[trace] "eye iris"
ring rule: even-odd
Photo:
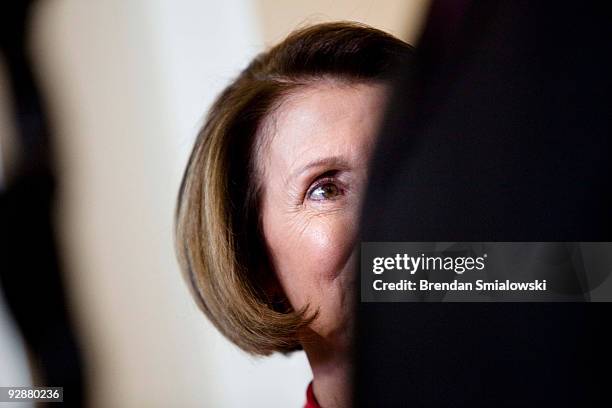
[[[339,194],[339,190],[337,186],[333,184],[329,183],[323,185],[316,188],[312,194],[314,199],[322,200],[325,199],[330,199],[335,197]]]

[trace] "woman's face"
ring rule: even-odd
[[[360,203],[364,193],[369,158],[374,142],[377,128],[384,105],[385,89],[383,85],[371,84],[346,84],[323,82],[299,90],[287,98],[276,112],[267,119],[263,128],[268,141],[260,162],[263,186],[262,209],[264,236],[275,273],[293,308],[299,310],[308,304],[310,313],[319,310],[319,315],[309,329],[328,341],[346,341],[351,330],[357,259],[356,237]]]

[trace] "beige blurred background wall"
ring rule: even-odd
[[[420,31],[422,21],[430,0],[288,0],[284,1],[274,0],[255,0],[257,16],[259,20],[264,41],[266,45],[271,45],[281,40],[292,30],[303,25],[335,20],[349,20],[362,22],[386,31],[409,42],[415,41]]]
[[[71,303],[88,362],[89,388],[94,407],[205,407],[300,407],[311,375],[304,353],[260,359],[249,357],[221,337],[195,307],[180,276],[174,256],[172,229],[174,204],[180,178],[202,117],[215,96],[257,52],[283,38],[290,31],[305,24],[339,19],[360,21],[386,30],[412,42],[418,37],[427,0],[328,1],[320,0],[227,0],[220,2],[205,0],[108,0],[102,1],[46,0],[37,9],[32,47],[53,121],[61,181],[57,210],[63,255],[66,261]]]

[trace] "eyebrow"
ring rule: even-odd
[[[345,170],[350,167],[347,160],[341,156],[330,156],[314,160],[300,167],[290,174],[289,180],[294,180],[296,177],[310,169],[320,167],[333,167],[339,170]]]

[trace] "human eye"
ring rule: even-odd
[[[308,190],[307,194],[307,198],[312,201],[329,201],[337,199],[345,193],[343,189],[338,181],[332,178],[325,178],[315,182],[312,187]]]

